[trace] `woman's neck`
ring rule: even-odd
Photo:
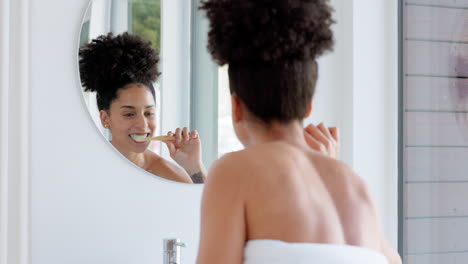
[[[285,142],[295,146],[302,147],[306,146],[306,142],[304,136],[304,129],[300,121],[294,121],[288,124],[282,124],[276,121],[272,121],[268,127],[258,124],[251,124],[248,129],[249,133],[249,138],[246,147],[251,147],[256,145],[274,142],[279,141]]]
[[[144,152],[142,153],[129,152],[124,156],[136,165],[146,170],[148,166],[147,167],[147,162],[146,157],[144,154]]]
[[[133,152],[129,151],[123,151],[119,146],[115,144],[111,141],[112,145],[123,155],[129,160],[136,165],[146,170],[147,164],[146,156],[145,156],[144,152],[140,153]]]

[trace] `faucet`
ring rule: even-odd
[[[163,257],[163,264],[181,264],[180,259],[180,248],[182,247],[186,247],[185,243],[181,242],[181,240],[177,238],[172,238],[174,239],[163,239],[163,246],[164,250]]]

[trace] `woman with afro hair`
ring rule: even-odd
[[[81,81],[85,91],[96,92],[98,109],[103,127],[109,129],[112,135],[111,144],[122,154],[133,163],[149,172],[161,177],[179,182],[194,183],[203,183],[205,174],[204,167],[201,161],[201,144],[196,130],[189,132],[187,128],[175,130],[175,134],[169,131],[168,136],[174,136],[176,140],[166,141],[171,156],[185,171],[148,149],[149,141],[137,141],[135,137],[153,137],[156,129],[155,113],[157,109],[155,103],[155,91],[153,85],[159,75],[157,68],[159,56],[151,47],[151,43],[138,36],[125,33],[115,36],[110,33],[97,38],[80,48],[79,59]]]
[[[328,128],[324,125],[303,127],[303,119],[311,114],[313,96],[318,75],[317,57],[332,49],[333,44],[331,8],[327,0],[207,0],[201,2],[200,9],[205,11],[210,24],[208,36],[208,50],[219,65],[228,65],[232,107],[232,119],[235,133],[246,149],[227,154],[214,163],[209,171],[202,201],[200,243],[197,264],[262,264],[327,263],[368,264],[401,263],[401,259],[386,239],[378,219],[377,213],[365,183],[351,168],[334,158],[335,152],[325,156],[323,150],[333,150],[339,142],[337,130]]]

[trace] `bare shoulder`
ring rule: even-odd
[[[329,189],[337,189],[341,195],[344,195],[354,197],[364,201],[369,201],[371,200],[367,186],[364,180],[347,164],[341,161],[321,154],[315,151],[309,151],[308,156],[312,164],[317,170],[319,176]]]
[[[255,181],[261,175],[260,170],[262,169],[258,167],[259,162],[259,158],[255,156],[255,153],[248,150],[243,150],[230,153],[224,155],[213,163],[208,173],[204,188],[204,194],[209,195],[212,193],[235,196],[241,201],[245,195],[252,186],[252,181]]]
[[[234,186],[239,185],[242,178],[243,172],[248,164],[245,163],[246,160],[243,154],[239,153],[243,151],[241,151],[226,154],[216,161],[213,164],[208,172],[207,180],[205,185],[205,189],[216,188],[216,189],[225,187],[227,188],[231,188]]]
[[[398,253],[388,241],[383,230],[380,216],[374,200],[368,187],[364,180],[353,171],[350,167],[345,164],[339,168],[341,168],[341,176],[348,182],[344,187],[349,197],[345,200],[345,206],[348,206],[349,211],[351,214],[360,216],[362,220],[363,229],[372,234],[373,239],[375,239],[376,243],[371,242],[367,246],[380,252],[387,257],[389,264],[402,264],[401,258]]]
[[[346,230],[365,230],[359,234],[351,232],[348,243],[365,246],[379,251],[386,256],[391,264],[400,264],[401,260],[397,252],[392,247],[386,238],[381,225],[381,220],[377,208],[366,183],[353,169],[344,163],[336,160],[329,160],[321,164],[330,172],[334,167],[333,179],[329,180],[335,189],[329,192],[333,194],[340,216],[344,219],[343,223]],[[351,219],[358,219],[359,225]]]
[[[230,153],[223,156],[214,163],[209,171],[205,188],[209,190],[212,188],[219,190],[225,187],[227,191],[231,191],[236,187],[241,190],[242,194],[246,194],[254,190],[260,186],[264,187],[269,184],[273,184],[277,183],[278,178],[288,174],[291,169],[294,168],[299,159],[306,159],[301,155],[294,153],[295,150],[285,144],[269,143]],[[286,180],[284,177],[282,180]]]
[[[284,152],[281,156],[269,146],[257,146],[230,153],[224,155],[213,164],[208,174],[216,177],[207,177],[210,178],[216,178],[216,180],[222,180],[234,184],[238,184],[245,180],[251,178],[250,175],[256,175],[258,178],[265,171],[265,167],[271,167],[272,163],[279,167],[279,164],[272,162],[274,159],[279,160],[283,160]]]
[[[236,212],[242,212],[244,204],[244,194],[245,190],[241,187],[246,185],[242,181],[245,179],[241,173],[240,164],[238,164],[242,161],[241,156],[234,154],[226,154],[215,162],[211,167],[208,173],[203,190],[202,201],[202,220],[205,216],[209,216],[214,212],[219,213],[224,210],[230,208],[231,210],[229,214],[233,213],[235,208],[237,208]]]

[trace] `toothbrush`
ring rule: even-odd
[[[175,137],[173,136],[165,136],[147,137],[139,136],[137,137],[133,137],[134,140],[142,142],[145,141],[150,141],[155,140],[164,141],[175,140]]]

